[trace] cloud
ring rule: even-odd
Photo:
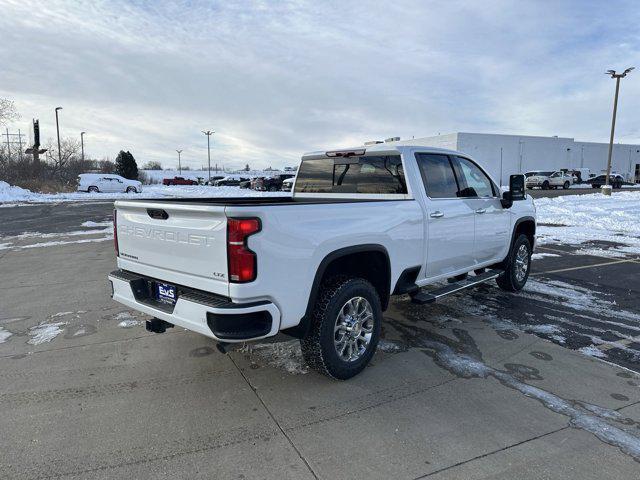
[[[214,129],[213,161],[234,168],[248,163],[256,167],[292,165],[304,151],[336,147],[389,136],[416,137],[456,131],[474,131],[569,136],[585,140],[606,141],[614,83],[602,73],[608,68],[623,68],[640,61],[639,10],[632,2],[616,2],[616,7],[598,2],[423,2],[304,2],[300,1],[226,2],[97,2],[13,0],[4,6],[0,22],[3,69],[0,96],[15,99],[24,119],[40,118],[45,137],[55,135],[53,108],[61,104],[61,134],[75,136],[86,130],[87,151],[95,157],[114,156],[122,148],[131,150],[140,161],[157,160],[170,167],[176,164],[175,148],[183,148],[185,163],[197,168],[206,162],[206,139],[201,130]],[[623,82],[617,137],[624,142],[640,142],[640,73],[636,72]]]

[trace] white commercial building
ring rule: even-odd
[[[608,143],[582,142],[576,141],[572,138],[560,137],[547,137],[457,132],[450,134],[406,140],[407,143],[422,143],[426,145],[456,150],[466,153],[479,161],[496,180],[500,180],[502,184],[507,184],[509,175],[535,170],[551,170],[588,168],[592,174],[600,174],[605,172],[607,163]],[[626,180],[640,183],[640,145],[622,144],[614,144],[612,159],[612,171],[622,175]]]

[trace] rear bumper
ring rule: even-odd
[[[108,275],[112,288],[112,299],[133,309],[170,323],[201,334],[219,341],[230,342],[239,342],[269,337],[278,334],[280,323],[280,312],[276,305],[267,301],[248,303],[234,303],[228,298],[178,286],[178,298],[174,306],[163,304],[150,297],[148,289],[150,282],[156,280],[123,270],[117,270]]]

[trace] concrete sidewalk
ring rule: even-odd
[[[163,335],[148,334],[138,322],[146,319],[111,302],[105,275],[115,266],[110,242],[6,252],[0,260],[0,326],[11,335],[0,348],[0,478],[361,478],[365,479],[466,478],[638,478],[640,453],[640,376],[519,331],[498,330],[472,315],[452,319],[440,310],[416,306],[401,298],[393,303],[386,315],[383,343],[371,366],[361,375],[347,382],[332,381],[304,369],[296,343],[286,338],[221,355],[208,339],[176,328]],[[33,325],[61,323],[59,336],[35,346]]]

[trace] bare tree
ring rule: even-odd
[[[0,98],[0,125],[5,124],[12,121],[19,120],[20,116],[15,106],[14,102],[8,99]]]

